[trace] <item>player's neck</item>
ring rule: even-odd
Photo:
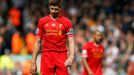
[[[60,15],[52,16],[50,13],[50,17],[54,20],[56,20],[59,16]]]
[[[94,45],[99,46],[101,44],[99,43],[98,43],[94,40],[92,40],[94,44]]]

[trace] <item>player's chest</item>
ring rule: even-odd
[[[95,47],[91,47],[90,50],[90,54],[95,58],[102,58],[103,56],[104,51],[103,47],[99,46],[97,47],[93,46]]]
[[[46,35],[51,35],[58,36],[59,35],[60,36],[66,33],[66,29],[65,25],[57,21],[52,21],[45,23],[43,26],[43,31],[45,34]]]
[[[66,29],[65,25],[64,25],[61,23],[57,21],[49,21],[51,22],[44,23],[43,28],[43,30],[47,31],[48,30],[64,30],[62,31],[66,30]]]

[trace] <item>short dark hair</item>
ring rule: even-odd
[[[54,5],[52,6],[57,6],[57,5],[61,6],[62,2],[62,0],[49,0],[49,6]]]
[[[103,31],[101,31],[97,29],[93,31],[92,30],[92,34],[96,34],[96,32],[98,32],[102,34],[103,34]]]

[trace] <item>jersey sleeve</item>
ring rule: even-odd
[[[43,30],[41,20],[41,18],[38,23],[37,29],[36,32],[36,38],[41,38],[42,40]]]
[[[88,44],[85,44],[82,49],[82,57],[87,58],[88,56]]]
[[[72,24],[71,21],[67,21],[67,34],[69,37],[72,36],[70,37],[74,36],[74,29]]]

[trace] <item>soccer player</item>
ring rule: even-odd
[[[33,54],[31,69],[31,73],[34,74],[35,74],[37,68],[36,61],[39,50],[40,44],[42,44],[42,48],[41,61],[41,75],[55,75],[53,74],[60,75],[67,75],[69,74],[67,68],[69,65],[70,67],[72,63],[74,58],[74,32],[71,21],[65,17],[61,15],[60,16],[61,5],[62,1],[60,0],[49,0],[49,3],[50,15],[44,17],[39,20],[37,33],[36,37],[37,37]],[[69,47],[69,54],[67,57],[67,52],[68,50],[66,46],[66,39],[68,39]],[[42,40],[42,43],[41,42]]]
[[[82,49],[82,54],[84,66],[84,70],[83,75],[102,75],[102,61],[104,50],[104,48],[101,44],[103,37],[102,38],[102,33],[99,31],[97,30],[93,32],[93,37],[92,35],[93,39],[84,45]]]

